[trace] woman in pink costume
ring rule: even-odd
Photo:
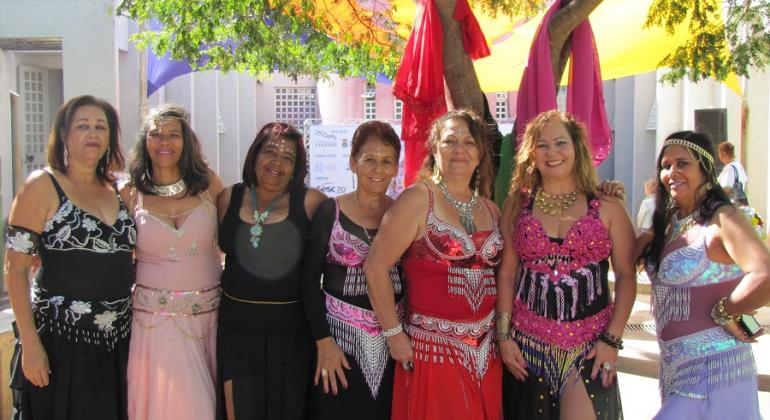
[[[755,340],[739,327],[736,317],[752,312],[770,300],[770,256],[741,210],[733,206],[718,182],[715,167],[713,143],[704,134],[684,131],[668,135],[657,161],[658,181],[652,230],[643,232],[639,239],[640,248],[653,289],[653,306],[661,358],[660,383],[662,406],[655,419],[760,419],[756,367],[750,343]]]
[[[213,201],[223,187],[219,177],[208,169],[201,155],[199,142],[189,125],[187,112],[177,105],[160,105],[150,112],[144,124],[143,134],[136,144],[130,168],[131,182],[122,189],[123,198],[130,203],[137,226],[136,269],[136,285],[133,297],[133,318],[128,367],[128,410],[130,419],[213,419],[215,414],[215,373],[216,317],[220,294],[221,261],[216,239],[217,225],[216,209]]]
[[[626,210],[618,200],[602,200],[597,195],[597,177],[586,141],[585,128],[569,114],[549,110],[539,115],[529,123],[520,146],[510,194],[504,207],[502,228],[505,244],[498,276],[498,310],[497,333],[502,359],[507,369],[503,379],[503,402],[506,419],[622,419],[620,397],[615,379],[618,350],[622,348],[622,335],[635,298],[634,247],[634,232]],[[611,258],[616,283],[614,303],[609,289],[607,276]]]
[[[429,139],[430,155],[426,158],[421,176],[423,181],[403,192],[385,215],[379,232],[365,264],[370,299],[386,336],[390,354],[396,361],[391,419],[442,419],[498,420],[501,415],[501,380],[502,368],[493,339],[494,311],[496,298],[495,275],[502,243],[498,226],[499,210],[488,198],[491,185],[491,164],[482,122],[469,111],[457,110],[445,114],[434,123]],[[404,326],[400,323],[389,270],[402,256],[405,291],[407,300]]]

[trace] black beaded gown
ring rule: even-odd
[[[18,419],[90,420],[127,419],[127,398],[126,375],[131,317],[130,296],[133,280],[132,255],[136,237],[135,225],[120,197],[118,217],[113,225],[109,225],[81,209],[70,201],[55,178],[48,172],[56,190],[60,204],[54,216],[45,222],[38,251],[41,261],[41,267],[34,282],[32,307],[39,336],[47,355],[51,372],[48,386],[40,388],[21,377],[20,362],[15,374],[22,387],[15,389]]]
[[[223,383],[232,381],[235,416],[239,419],[300,419],[304,416],[306,392],[310,379],[310,359],[311,339],[301,300],[302,266],[304,248],[309,222],[304,205],[307,189],[303,188],[290,192],[288,215],[284,220],[263,225],[263,231],[257,248],[252,247],[249,231],[252,225],[243,221],[239,216],[240,206],[246,187],[241,183],[233,186],[229,206],[219,228],[219,246],[226,255],[225,268],[222,275],[223,296],[219,308],[219,321],[217,343],[218,389],[218,417],[226,418]]]

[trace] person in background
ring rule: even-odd
[[[68,100],[58,111],[49,136],[46,157],[49,167],[32,173],[14,199],[7,227],[5,269],[10,298],[20,335],[21,357],[14,359],[23,373],[23,384],[14,390],[17,414],[21,419],[95,420],[127,419],[126,369],[128,359],[131,318],[130,296],[133,283],[133,253],[136,237],[135,224],[118,193],[113,172],[123,170],[123,157],[120,150],[118,113],[106,100],[88,96],[80,96]],[[30,302],[30,286],[28,278],[36,256],[40,258],[41,267],[35,278]]]
[[[718,156],[719,160],[724,166],[718,177],[719,184],[731,199],[735,203],[739,205],[748,205],[748,201],[745,197],[746,185],[748,178],[744,168],[735,158],[735,146],[731,143],[726,141],[718,144]],[[741,191],[734,191],[736,186],[736,182],[740,184]],[[740,194],[744,194],[741,199]]]
[[[498,226],[499,210],[489,198],[492,184],[492,168],[482,121],[469,110],[455,110],[447,113],[434,122],[429,138],[429,154],[424,163],[420,182],[403,192],[387,212],[365,265],[370,298],[387,340],[390,353],[396,363],[393,394],[392,419],[435,420],[452,419],[499,420],[501,415],[501,382],[502,366],[495,346],[493,330],[496,298],[495,271],[503,245]],[[401,259],[407,303],[404,325],[399,318],[390,269]]]
[[[661,357],[660,384],[662,407],[656,416],[657,420],[694,418],[703,419],[759,419],[757,372],[751,345],[757,335],[750,336],[740,325],[741,317],[770,302],[770,253],[755,234],[746,218],[731,202],[717,181],[713,144],[705,134],[683,131],[668,135],[657,159],[658,182],[652,230],[641,234],[638,239],[638,248],[653,288],[653,308]]]
[[[644,186],[645,197],[640,204],[636,220],[636,227],[639,232],[646,231],[650,229],[652,225],[652,218],[655,207],[655,192],[657,185],[657,180],[653,178],[645,181]]]
[[[306,187],[307,161],[302,135],[293,126],[283,123],[269,123],[259,131],[247,153],[242,173],[243,181],[224,190],[219,196],[217,204],[220,221],[219,244],[226,257],[222,280],[223,296],[219,308],[219,321],[217,342],[219,414],[238,420],[263,419],[300,420],[305,416],[306,394],[310,382],[311,338],[302,302],[302,268],[310,221],[319,205],[326,197],[320,191]]]
[[[218,223],[214,201],[223,187],[219,177],[205,165],[198,139],[189,124],[189,114],[178,105],[164,104],[151,110],[145,120],[141,134],[134,148],[130,169],[131,181],[120,190],[124,200],[128,203],[137,225],[136,264],[136,284],[133,296],[133,315],[128,367],[129,419],[142,420],[182,418],[213,419],[215,415],[216,341],[217,310],[221,292],[219,285],[222,268],[216,239]]]
[[[309,415],[310,419],[390,419],[394,361],[389,357],[387,344],[368,297],[368,289],[363,268],[369,249],[376,238],[380,222],[393,201],[387,194],[389,184],[398,171],[400,144],[398,136],[388,123],[377,121],[369,121],[359,126],[353,135],[350,160],[350,166],[357,179],[357,187],[353,192],[326,200],[319,206],[311,223],[304,265],[303,300],[311,329],[316,340],[317,358],[313,389],[311,393]],[[396,303],[400,300],[401,283],[397,266],[389,270]]]

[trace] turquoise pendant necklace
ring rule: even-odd
[[[253,210],[254,225],[250,229],[250,240],[254,249],[258,248],[260,239],[263,232],[263,224],[269,216],[269,214],[283,195],[283,193],[274,198],[263,212],[259,212],[257,208],[257,202],[256,191],[253,186],[251,189],[251,203]]]

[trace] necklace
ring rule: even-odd
[[[477,191],[473,191],[470,201],[466,202],[462,202],[454,198],[448,190],[447,186],[443,181],[439,181],[437,184],[441,190],[446,201],[454,207],[458,211],[461,225],[469,235],[476,232],[476,227],[473,218],[473,211],[477,203],[478,193]]]
[[[374,235],[370,235],[368,230],[365,226],[360,226],[368,240],[368,244],[370,245],[373,243],[373,239],[376,235],[376,232]],[[359,211],[363,212],[362,208],[359,204],[357,197],[357,190],[358,192],[357,188],[354,192],[354,201]]]
[[[263,223],[268,217],[270,213],[283,195],[283,192],[277,196],[271,201],[263,212],[258,212],[257,205],[256,190],[252,186],[251,193],[251,203],[253,210],[254,225],[250,229],[250,240],[254,249],[258,248],[260,239],[263,232]]]
[[[560,195],[550,194],[543,190],[542,187],[537,187],[535,194],[535,203],[540,210],[544,213],[553,216],[560,215],[569,209],[576,202],[578,191],[576,190],[572,192]]]
[[[167,185],[157,185],[151,182],[151,188],[155,194],[164,197],[171,197],[176,195],[186,190],[187,186],[183,178],[181,178],[173,184]]]
[[[688,231],[692,226],[696,224],[696,219],[699,218],[699,211],[694,211],[694,212],[685,217],[681,219],[678,218],[677,213],[673,213],[670,230],[668,236],[667,243],[671,243],[678,238]]]

